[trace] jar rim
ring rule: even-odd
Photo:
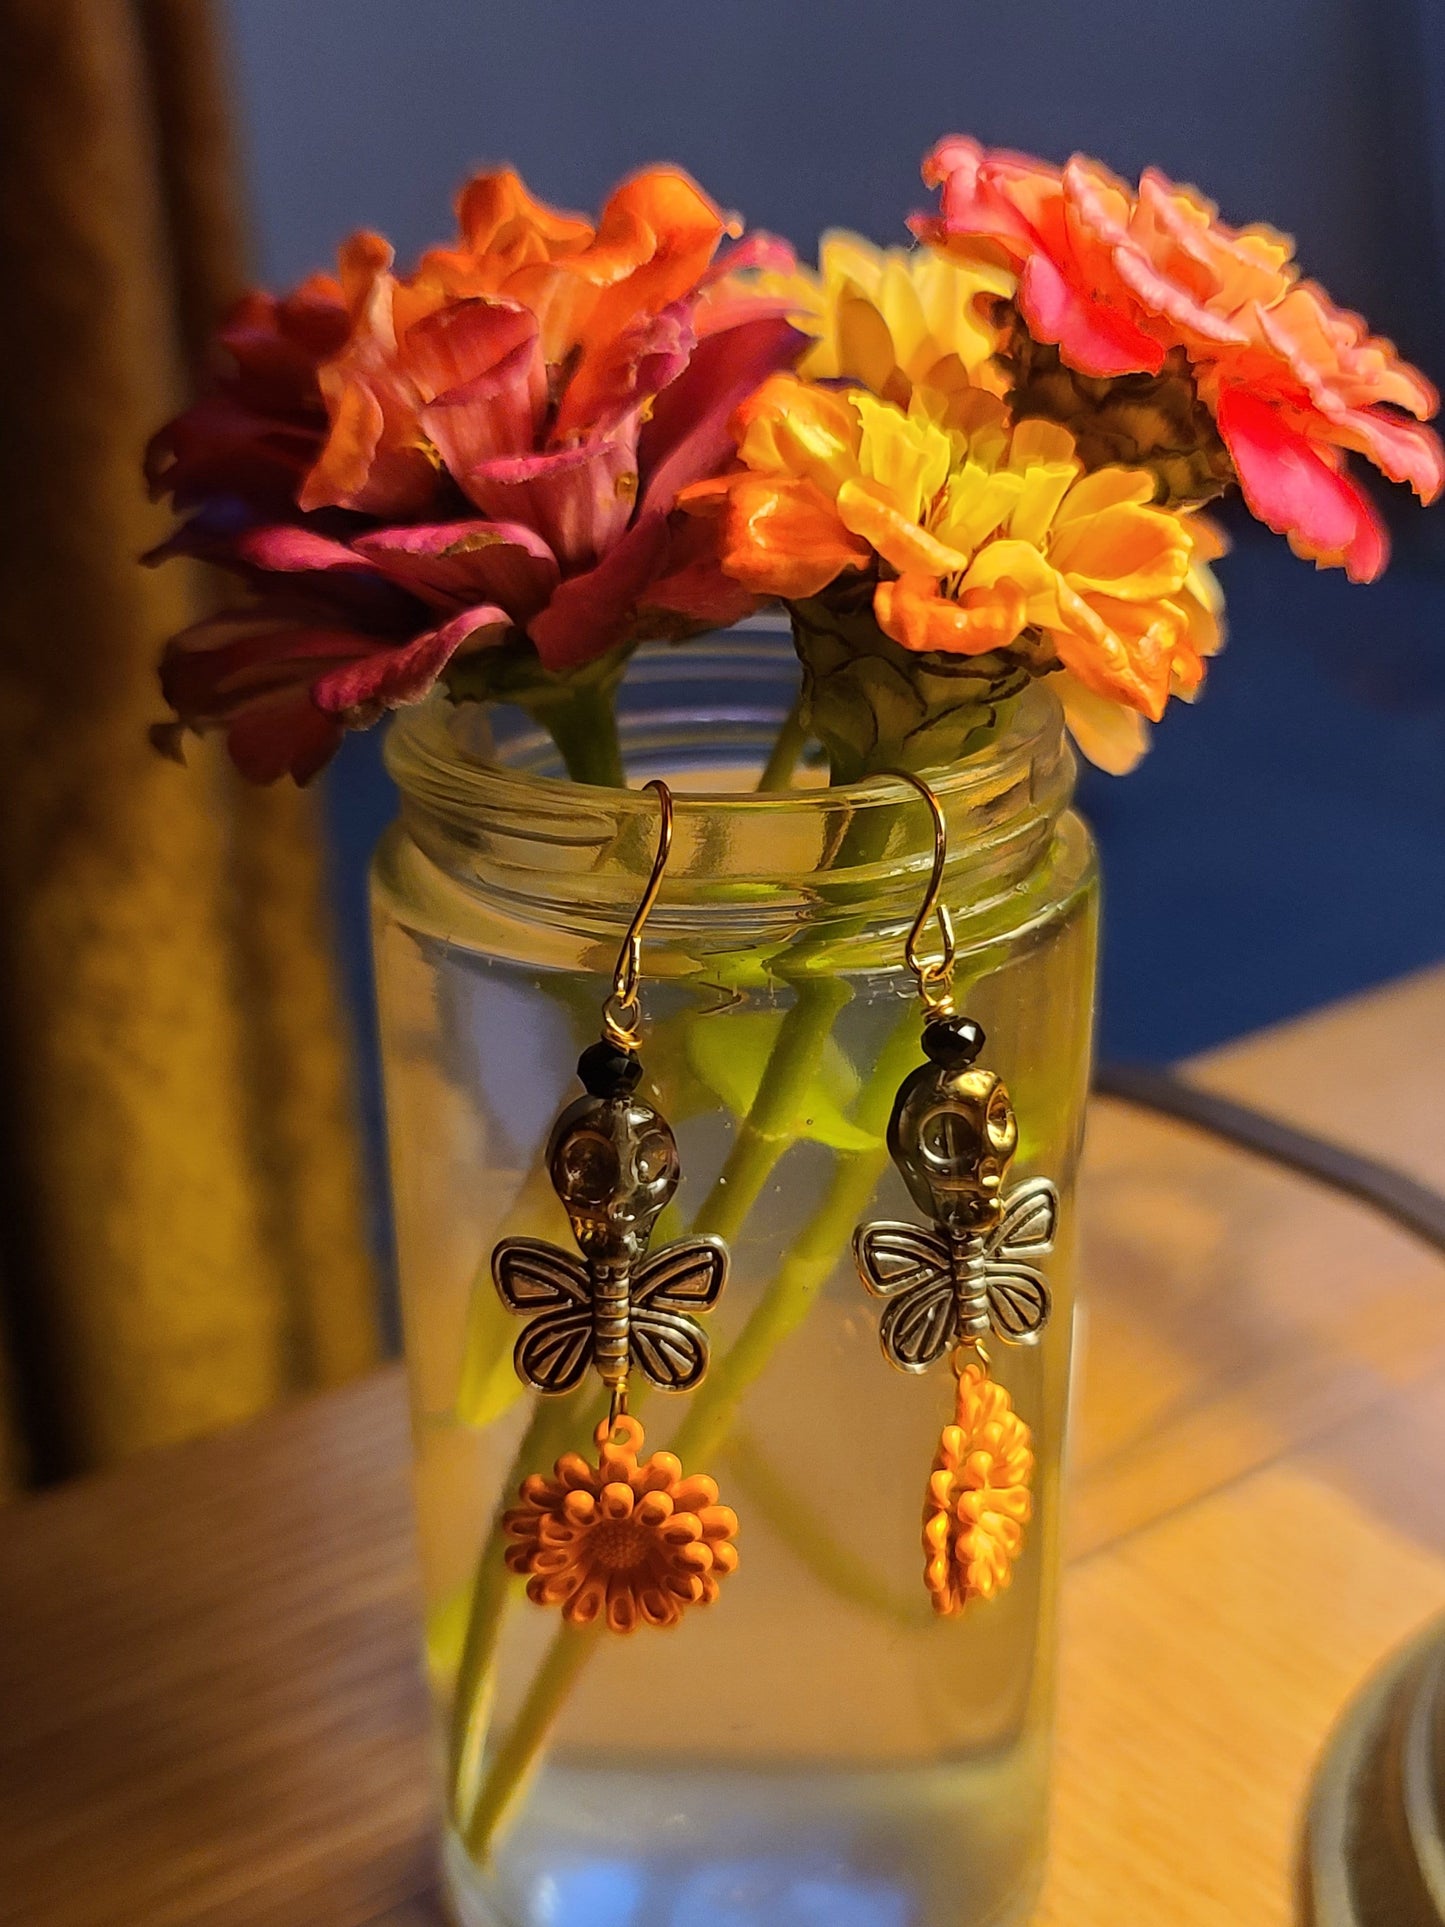
[[[857,783],[765,792],[693,788],[675,774],[679,745],[724,766],[710,751],[729,729],[736,768],[754,769],[797,690],[798,666],[786,638],[755,624],[670,649],[641,652],[631,665],[618,720],[635,778],[653,772],[676,782],[672,852],[649,928],[654,943],[669,936],[725,948],[774,948],[825,928],[895,930],[911,922],[933,858],[933,824],[914,784],[886,773]],[[490,719],[484,704],[457,704],[436,696],[397,717],[387,742],[387,764],[402,794],[402,828],[427,865],[497,923],[548,924],[613,943],[632,915],[657,850],[658,799],[643,788],[607,788],[487,759]],[[1054,694],[1036,683],[1022,693],[992,743],[943,771],[927,772],[947,824],[946,898],[960,927],[1028,913],[1019,891],[1045,859],[1072,794],[1074,766]],[[549,753],[549,738],[530,724],[517,739],[534,762]],[[437,913],[442,922],[467,914],[454,896]],[[701,693],[710,687],[728,692],[712,709]]]
[[[450,814],[467,806],[516,807],[529,797],[548,810],[575,808],[580,802],[612,811],[620,821],[655,817],[656,801],[643,787],[584,784],[540,769],[496,761],[467,749],[457,727],[484,705],[453,702],[439,685],[423,702],[399,710],[391,720],[383,752],[386,766],[406,800]],[[1042,682],[1034,682],[1016,699],[1011,716],[996,739],[947,767],[919,770],[942,802],[966,811],[969,798],[1031,768],[1046,740],[1061,729],[1062,710],[1055,695]],[[771,791],[675,787],[674,808],[681,817],[724,810],[756,817],[905,805],[919,801],[916,788],[902,777],[886,770],[843,785],[829,783]],[[790,648],[780,649],[773,638],[787,631],[757,621],[673,647],[658,646],[640,651],[628,669],[630,694],[644,694],[660,668],[671,671],[684,648],[695,662],[725,658],[733,665],[764,671],[797,667]]]

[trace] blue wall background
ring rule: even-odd
[[[880,240],[903,239],[902,217],[923,202],[917,160],[940,134],[960,130],[1060,159],[1082,147],[1129,175],[1150,161],[1207,189],[1233,221],[1264,217],[1296,234],[1307,268],[1432,372],[1445,375],[1445,0],[1214,0],[1189,8],[1157,0],[717,0],[691,8],[639,0],[228,0],[262,274],[282,284],[322,262],[352,226],[380,226],[406,256],[447,230],[452,190],[473,165],[510,159],[546,197],[592,207],[615,179],[654,158],[682,162],[724,203],[809,249],[823,225],[850,225]],[[1115,1056],[1174,1057],[1445,955],[1445,555],[1434,516],[1408,520],[1392,575],[1368,592],[1294,561],[1282,545],[1247,533],[1225,568],[1233,638],[1199,706],[1170,717],[1146,766],[1123,783],[1086,774],[1084,799],[1105,850],[1109,904],[1101,1037]],[[368,999],[362,885],[366,851],[392,809],[372,737],[353,739],[327,781],[347,956],[360,1012]]]

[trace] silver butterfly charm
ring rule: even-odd
[[[954,1348],[993,1333],[1010,1344],[1036,1344],[1050,1315],[1051,1297],[1045,1277],[1033,1261],[1051,1253],[1058,1220],[1058,1191],[1048,1179],[1029,1179],[1005,1194],[1002,1184],[1018,1143],[1017,1123],[1006,1089],[996,1074],[972,1068],[984,1035],[967,1019],[939,1018],[926,1025],[923,1042],[930,1061],[904,1079],[889,1124],[888,1145],[896,1167],[932,1227],[883,1220],[860,1226],[854,1236],[854,1253],[863,1284],[885,1303],[879,1337],[886,1357],[901,1370],[921,1373]]]
[[[619,1391],[634,1366],[662,1390],[687,1391],[701,1380],[708,1366],[708,1342],[694,1315],[713,1308],[726,1282],[729,1255],[722,1241],[701,1236],[674,1243],[648,1259],[646,1249],[655,1221],[678,1187],[679,1169],[675,1139],[664,1117],[635,1094],[636,1077],[604,1056],[596,1088],[567,1107],[557,1121],[548,1148],[549,1174],[570,1220],[580,1258],[540,1239],[508,1238],[496,1245],[491,1259],[494,1284],[506,1308],[529,1321],[515,1346],[514,1361],[518,1376],[537,1393],[566,1394],[593,1365],[606,1386]]]
[[[1049,1181],[1035,1178],[1017,1187],[1007,1195],[999,1223],[987,1234],[951,1234],[941,1225],[930,1231],[908,1223],[880,1221],[860,1227],[855,1237],[855,1256],[866,1288],[887,1303],[880,1322],[880,1342],[889,1361],[906,1372],[923,1372],[955,1346],[991,1331],[1008,1343],[1036,1344],[1051,1311],[1050,1293],[1042,1273],[1028,1260],[1051,1252],[1057,1217],[1057,1193]]]

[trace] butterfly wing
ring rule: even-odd
[[[885,1355],[898,1369],[915,1373],[925,1371],[936,1362],[954,1341],[957,1331],[957,1300],[951,1277],[947,1276],[915,1284],[889,1301],[880,1320],[880,1342]]]
[[[590,1308],[577,1309],[569,1305],[566,1309],[547,1311],[534,1318],[521,1334],[514,1351],[514,1363],[519,1377],[534,1390],[550,1397],[572,1391],[582,1379],[594,1354],[594,1327]]]
[[[691,1313],[711,1310],[726,1282],[728,1257],[725,1245],[713,1237],[680,1240],[650,1258],[635,1277],[631,1292],[630,1354],[633,1363],[655,1386],[668,1391],[689,1391],[703,1378],[708,1364],[708,1342]]]
[[[633,1283],[631,1295],[632,1308],[651,1308],[670,1313],[709,1311],[715,1305],[727,1279],[728,1257],[726,1247],[719,1238],[701,1237],[677,1241],[646,1261]]]
[[[858,1227],[854,1237],[854,1257],[864,1285],[876,1297],[887,1298],[918,1285],[952,1277],[947,1246],[936,1235],[914,1225],[900,1222],[879,1221]]]
[[[1020,1256],[1045,1256],[1051,1250],[1057,1228],[1058,1196],[1055,1186],[1047,1179],[1030,1179],[1016,1187],[1006,1197],[1000,1223],[988,1241],[988,1253],[1006,1262]]]
[[[1051,1251],[1058,1221],[1058,1194],[1052,1182],[1041,1178],[1026,1181],[1008,1193],[999,1225],[987,1241],[985,1272],[991,1324],[997,1335],[1009,1343],[1028,1345],[1036,1343],[1051,1312],[1051,1295],[1042,1273],[1029,1259],[1046,1256]]]
[[[941,1238],[913,1224],[880,1221],[858,1227],[854,1240],[854,1255],[864,1286],[875,1296],[889,1300],[880,1321],[880,1342],[885,1355],[898,1369],[920,1373],[934,1363],[951,1343],[956,1323],[956,1302],[948,1250]]]
[[[1052,1296],[1041,1272],[1020,1260],[1002,1261],[994,1259],[986,1261],[985,1274],[991,1325],[996,1334],[1007,1342],[1023,1345],[1036,1343],[1050,1314]]]
[[[501,1240],[492,1253],[492,1274],[498,1294],[509,1311],[521,1316],[570,1308],[587,1308],[590,1304],[590,1290],[586,1270],[579,1260],[557,1247],[540,1240],[518,1237]]]
[[[688,1314],[633,1304],[629,1334],[629,1349],[632,1362],[658,1389],[677,1392],[689,1391],[702,1380],[708,1365],[708,1343],[700,1326]]]

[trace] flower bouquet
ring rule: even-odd
[[[1096,890],[1089,836],[1069,808],[1073,744],[1109,771],[1128,770],[1172,696],[1193,698],[1224,634],[1210,501],[1232,490],[1299,554],[1367,582],[1385,567],[1388,538],[1350,457],[1433,500],[1445,478],[1430,384],[1296,270],[1289,241],[1266,227],[1227,228],[1203,198],[1148,171],[1134,189],[1080,157],[1062,169],[953,138],[933,150],[910,251],[829,233],[814,268],[723,215],[685,175],[656,167],[622,185],[593,222],[540,204],[508,170],[477,176],[458,197],[458,233],[402,276],[375,234],[284,298],[251,294],[224,323],[210,388],[153,441],[147,472],[182,518],[163,550],[219,565],[245,592],[166,646],[161,748],[216,729],[248,778],[309,780],[351,729],[401,709],[387,751],[404,807],[375,864],[378,968],[428,1610],[427,1655],[441,1723],[452,1903],[466,1922],[840,1919],[994,1923],[1026,1907],[1042,1855],[1076,1168],[1088,1078]]]

